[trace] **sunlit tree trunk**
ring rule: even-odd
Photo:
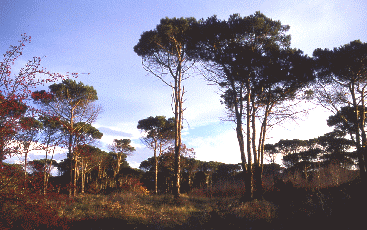
[[[180,165],[181,158],[180,156],[181,140],[182,116],[183,112],[182,103],[183,103],[182,98],[183,93],[181,83],[182,79],[181,64],[183,62],[182,57],[182,51],[179,47],[178,52],[178,63],[176,75],[175,80],[174,94],[175,102],[174,100],[175,108],[175,123],[176,127],[175,132],[175,167],[174,176],[175,178],[173,195],[177,198],[180,196],[181,170]]]

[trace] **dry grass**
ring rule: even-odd
[[[271,177],[264,177],[264,186],[267,193],[275,194],[274,199],[269,196],[271,202],[264,200],[254,200],[250,202],[242,203],[238,200],[244,193],[244,183],[222,182],[206,189],[194,190],[189,195],[183,195],[177,200],[171,195],[151,195],[145,191],[138,190],[112,193],[108,195],[100,195],[88,194],[70,198],[66,196],[51,196],[44,198],[35,199],[12,197],[20,200],[16,202],[8,201],[2,204],[2,216],[6,218],[7,226],[18,226],[22,229],[40,229],[43,225],[47,230],[47,226],[68,226],[70,222],[79,222],[85,220],[108,220],[112,219],[121,220],[133,226],[139,225],[154,226],[161,228],[175,228],[179,227],[194,229],[219,229],[211,226],[223,225],[235,227],[242,226],[250,227],[255,223],[273,224],[293,216],[301,219],[323,215],[328,217],[331,209],[335,210],[339,205],[347,205],[345,198],[349,199],[346,190],[341,191],[337,186],[344,182],[349,181],[355,178],[355,173],[331,166],[327,169],[318,172],[318,176],[306,181],[301,174],[294,174],[283,178],[285,182],[290,181],[293,188],[285,188],[278,191],[272,191],[273,186]],[[334,193],[318,190],[313,192],[307,188],[321,188],[334,187],[336,195],[343,197],[343,201],[334,200]],[[13,225],[17,220],[25,220],[21,224]],[[0,220],[0,229],[7,229],[3,226]],[[67,229],[67,227],[60,227],[60,229]],[[306,187],[308,191],[302,192]]]
[[[116,193],[108,195],[94,195],[80,196],[76,197],[72,203],[66,204],[59,212],[60,217],[76,220],[90,219],[113,218],[126,220],[128,224],[141,224],[150,225],[173,228],[176,226],[181,226],[186,225],[191,226],[193,221],[201,226],[218,220],[226,221],[228,216],[237,220],[264,221],[269,222],[276,217],[276,206],[264,200],[260,201],[255,200],[244,204],[239,202],[237,197],[221,197],[213,198],[182,195],[180,199],[176,200],[172,195],[148,195],[128,193]]]
[[[172,195],[150,195],[138,194],[130,192],[124,192],[122,193],[115,193],[108,195],[91,195],[79,196],[73,199],[74,201],[70,203],[65,203],[59,211],[59,215],[68,219],[75,220],[91,219],[114,218],[127,220],[128,223],[133,224],[152,224],[167,227],[171,227],[185,223],[191,217],[193,213],[201,212],[202,210],[209,209],[210,203],[208,200],[201,199],[201,202],[197,203],[190,198],[186,196],[181,197],[179,202],[176,201]]]
[[[277,207],[273,204],[270,202],[263,200],[253,200],[253,201],[242,204],[232,209],[232,211],[235,215],[236,216],[240,218],[244,218],[253,221],[263,220],[267,222],[270,222],[277,217]]]

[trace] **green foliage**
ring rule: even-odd
[[[164,140],[169,140],[174,138],[174,133],[175,127],[174,122],[174,118],[172,118],[166,119],[165,116],[158,116],[154,117],[150,116],[150,117],[138,121],[138,126],[136,127],[146,133],[146,137],[143,138],[152,143],[155,140],[162,142],[166,141]],[[149,147],[152,145],[147,143],[147,147]]]
[[[290,48],[290,35],[287,34],[289,27],[267,17],[259,11],[254,14],[243,18],[238,14],[231,15],[228,20],[220,20],[215,16],[199,22],[193,29],[195,35],[192,43],[190,43],[195,51],[195,58],[202,60],[207,71],[207,79],[216,83],[221,87],[223,92],[221,96],[222,100],[229,112],[230,117],[236,124],[237,137],[240,148],[242,167],[247,171],[245,175],[247,180],[246,184],[249,198],[253,196],[254,175],[257,182],[259,198],[261,191],[261,166],[263,162],[265,140],[268,127],[279,123],[288,118],[294,118],[296,113],[292,109],[292,104],[296,104],[301,98],[299,91],[314,77],[313,68],[313,60],[306,55],[300,50]],[[242,128],[245,123],[247,128]],[[260,124],[260,129],[255,127]],[[248,149],[245,151],[245,144]],[[251,168],[254,162],[254,169]]]
[[[73,107],[76,105],[80,106],[85,105],[84,103],[98,100],[97,93],[93,86],[84,85],[82,82],[77,83],[75,80],[67,79],[62,81],[62,83],[50,85],[49,88],[54,97],[51,98],[51,102],[53,100],[67,100],[68,104]]]
[[[50,92],[43,91],[37,91],[33,92],[32,97],[35,102],[42,106],[42,111],[48,115],[42,117],[43,122],[47,125],[48,131],[56,134],[58,129],[62,132],[58,133],[63,137],[63,142],[59,143],[68,146],[68,158],[72,158],[74,153],[73,149],[80,145],[91,143],[94,139],[100,139],[104,135],[91,125],[98,115],[100,109],[93,104],[98,99],[96,90],[91,86],[85,85],[81,82],[77,83],[75,80],[67,79],[57,84],[56,83],[49,86]]]
[[[136,149],[132,146],[131,145],[131,140],[129,139],[114,139],[113,143],[110,147],[110,148],[115,154],[119,153],[123,154],[127,156],[131,154]]]
[[[341,107],[339,111],[338,110],[336,114],[329,116],[329,117],[327,121],[328,126],[333,127],[337,130],[351,134],[355,135],[356,133],[356,129],[358,125],[362,126],[362,114],[363,110],[362,106],[358,106],[358,119],[357,116],[356,110],[354,107],[348,106],[344,106],[346,107]]]
[[[186,54],[186,43],[188,42],[190,34],[189,32],[192,26],[197,23],[195,18],[165,18],[160,20],[160,24],[157,25],[156,29],[144,32],[139,40],[138,44],[134,46],[134,51],[140,56],[145,57],[149,57],[154,59],[154,54],[164,53],[173,54],[173,57],[178,49],[184,49]],[[176,47],[178,43],[179,47]],[[164,63],[161,64],[165,65]]]
[[[334,132],[328,133],[320,137],[308,140],[300,140],[296,139],[292,140],[281,140],[277,143],[269,147],[270,154],[279,153],[283,155],[283,164],[288,168],[292,170],[299,170],[304,172],[306,177],[309,169],[318,169],[320,164],[326,166],[332,164],[332,163],[341,165],[345,168],[349,168],[355,164],[355,157],[351,148],[355,146],[353,141],[345,138],[345,132],[335,131]]]
[[[347,44],[333,49],[334,50],[324,49],[316,49],[313,54],[317,62],[318,71],[318,75],[320,80],[329,81],[333,79],[338,79],[342,81],[352,81],[359,82],[366,80],[367,66],[367,43],[364,43],[359,40],[355,40]]]
[[[357,149],[358,161],[361,176],[366,184],[367,178],[367,154],[365,150],[366,136],[365,128],[366,118],[365,99],[367,79],[367,43],[356,40],[332,50],[326,49],[316,49],[313,54],[316,61],[316,70],[318,75],[316,88],[321,88],[319,95],[319,100],[322,105],[329,108],[334,112],[334,116],[329,117],[327,125],[334,126],[340,131],[348,132],[354,142]]]

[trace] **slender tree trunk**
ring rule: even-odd
[[[365,181],[367,185],[367,170],[366,166],[367,154],[366,144],[367,144],[365,128],[365,121],[366,117],[365,112],[365,106],[364,91],[364,87],[361,92],[361,104],[362,108],[361,115],[361,125],[362,143],[362,152],[364,164],[363,172],[365,175]]]
[[[250,106],[251,98],[250,79],[248,79],[246,83],[247,98],[246,101],[246,106],[247,128],[247,146],[248,164],[247,177],[248,177],[247,181],[249,190],[247,191],[246,192],[249,199],[253,199],[253,172],[252,165],[251,138],[251,110]]]
[[[82,179],[81,184],[82,182],[81,187],[81,193],[84,194],[85,178],[85,163],[83,157],[81,160],[81,181]]]
[[[47,164],[48,156],[48,152],[49,144],[50,140],[48,139],[46,146],[46,150],[45,155],[46,155],[45,157],[46,161],[45,162],[43,176],[44,176],[43,180],[44,178],[43,183],[43,194],[46,195],[47,185],[47,171],[48,167]]]
[[[73,190],[72,188],[73,192],[73,196],[76,196],[77,190],[77,167],[78,161],[76,155],[75,157],[74,155],[73,166]],[[75,155],[75,153],[73,154]]]
[[[24,171],[24,190],[26,190],[27,186],[27,158],[29,149],[29,145],[27,143],[27,148],[25,152],[25,164],[24,168],[25,166]]]
[[[241,161],[243,172],[243,176],[245,183],[245,193],[244,197],[241,198],[241,200],[246,201],[251,199],[250,193],[247,191],[251,191],[251,182],[249,179],[248,175],[248,170],[249,164],[248,166],[245,152],[244,145],[245,144],[244,139],[242,127],[243,104],[243,100],[242,96],[243,92],[243,85],[242,83],[240,90],[239,94],[238,94],[240,98],[237,101],[237,95],[234,95],[234,106],[235,114],[236,126],[236,130],[237,138],[240,150],[241,157]],[[233,79],[231,79],[231,87],[233,91],[233,92],[237,92],[236,89],[235,84]]]
[[[181,79],[182,81],[181,64],[182,62],[181,57],[179,57],[176,77],[175,79],[174,96],[175,100],[174,105],[175,103],[175,122],[176,124],[175,137],[175,184],[173,194],[177,199],[180,195],[180,180],[181,180],[180,176],[181,172],[180,165],[180,158],[181,136],[182,114],[182,98]]]
[[[73,191],[72,186],[73,188],[73,183],[75,175],[74,164],[74,158],[72,150],[72,135],[70,132],[69,138],[69,142],[68,151],[69,149],[68,157],[70,160],[70,175],[69,192],[69,196],[71,196],[73,195]]]
[[[155,140],[154,143],[154,153],[155,169],[155,194],[158,194],[158,165],[157,150],[157,140]]]

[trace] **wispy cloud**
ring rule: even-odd
[[[99,131],[103,133],[104,135],[109,136],[115,136],[128,137],[132,137],[132,134],[131,133],[127,133],[122,131],[115,130],[105,127],[98,127]]]

